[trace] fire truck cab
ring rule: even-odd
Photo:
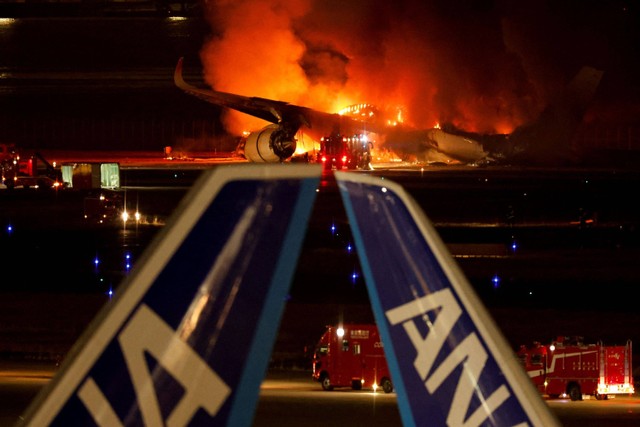
[[[547,346],[535,341],[531,346],[521,346],[517,354],[527,373],[539,391],[551,398],[568,397],[572,400],[582,400],[583,396],[593,396],[599,400],[611,398],[617,395],[629,395],[634,393],[634,389],[632,373],[632,357],[631,340],[622,346],[605,346],[600,342],[596,344],[587,344],[583,343],[582,337],[559,337]]]
[[[383,344],[376,326],[367,324],[346,324],[338,326],[328,326],[325,332],[320,339],[316,347],[313,359],[313,379],[321,383],[324,390],[331,390],[335,387],[351,387],[355,390],[366,388],[376,390],[381,387],[387,394],[394,390],[384,352]]]

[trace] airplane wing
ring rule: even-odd
[[[210,103],[251,115],[272,123],[279,123],[285,118],[295,121],[300,125],[306,122],[304,115],[304,108],[293,106],[285,102],[256,97],[250,97],[207,89],[202,89],[187,83],[182,76],[183,62],[183,58],[179,58],[174,74],[174,81],[177,87],[189,94],[204,100]]]
[[[303,126],[315,132],[317,137],[330,135],[335,132],[345,135],[360,134],[364,132],[375,132],[373,125],[345,116],[324,112],[306,107],[294,105],[286,102],[257,97],[248,97],[240,95],[199,88],[185,82],[182,76],[183,58],[179,58],[174,74],[174,81],[177,87],[190,94],[213,104],[238,111],[264,120],[272,123],[285,124],[297,130]]]
[[[494,322],[418,205],[401,187],[392,182],[361,174],[335,172],[355,241],[377,325],[383,340],[385,352],[398,398],[398,405],[404,426],[477,426],[482,425],[505,426],[550,426],[559,425],[524,371]]]

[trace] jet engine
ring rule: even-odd
[[[276,124],[272,124],[264,128],[259,131],[250,133],[244,145],[244,155],[250,162],[270,163],[283,162],[292,156],[295,152],[296,146],[295,132],[292,133],[283,126]]]

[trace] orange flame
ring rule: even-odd
[[[408,2],[406,14],[387,1],[334,3],[309,0],[210,0],[205,3],[214,35],[204,44],[201,53],[207,83],[218,90],[285,101],[328,112],[337,112],[348,105],[373,104],[384,110],[387,106],[401,105],[407,108],[387,120],[389,124],[405,124],[424,129],[435,123],[451,123],[468,131],[504,133],[538,114],[541,103],[519,64],[513,60],[513,53],[504,52],[503,34],[471,15],[456,14],[456,20],[437,15],[437,10],[416,0]],[[238,134],[243,129],[257,129],[267,123],[241,113],[229,112],[224,119],[228,131]],[[457,49],[466,46],[472,47],[466,55]]]

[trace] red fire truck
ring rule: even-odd
[[[531,379],[540,392],[552,398],[564,397],[568,396],[572,400],[582,400],[582,396],[594,396],[597,400],[606,399],[620,395],[629,395],[634,393],[634,389],[632,373],[632,350],[631,341],[621,346],[605,346],[600,342],[596,344],[584,344],[581,337],[559,337],[547,346],[536,341],[532,346],[521,346],[517,354]]]
[[[387,394],[394,390],[384,352],[383,344],[376,326],[368,324],[346,324],[338,326],[328,326],[317,344],[313,359],[313,379],[321,383],[324,390],[331,390],[335,387],[351,387],[355,390],[366,388],[377,390],[380,386]]]
[[[363,136],[357,135],[348,137],[337,134],[323,137],[320,142],[320,149],[317,156],[317,161],[323,165],[323,169],[327,170],[358,169],[363,169],[367,170],[371,168],[371,149],[372,143]]]

